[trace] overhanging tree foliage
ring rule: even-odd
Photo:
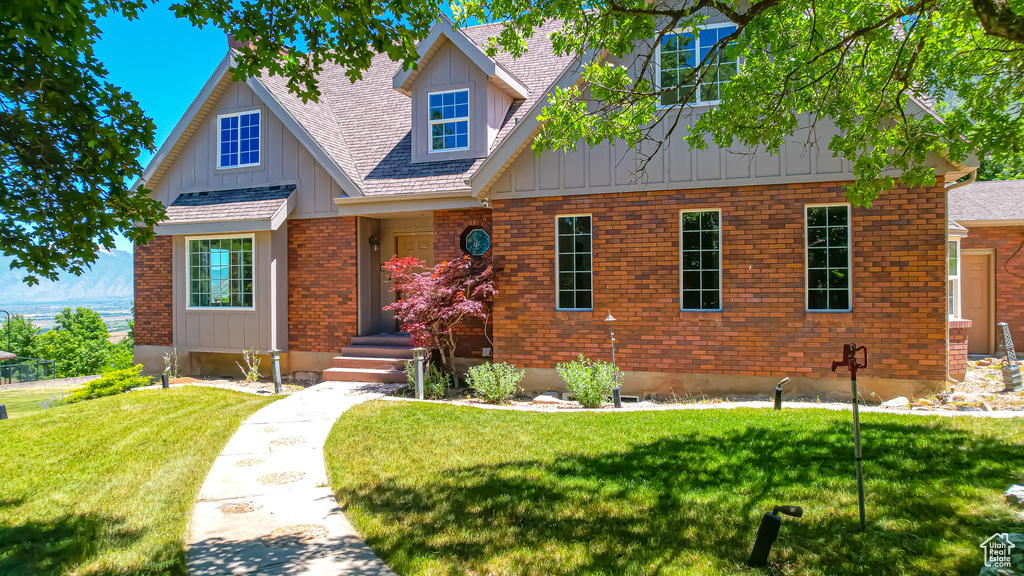
[[[1024,94],[1024,0],[758,0],[699,0],[689,3],[654,0],[457,0],[452,7],[461,21],[508,21],[488,48],[521,55],[527,38],[548,20],[559,19],[565,24],[553,37],[556,52],[576,56],[584,67],[581,83],[555,94],[541,116],[546,120],[533,148],[539,152],[622,139],[651,156],[671,133],[681,129],[692,146],[704,148],[709,134],[717,144],[775,150],[799,127],[799,113],[812,113],[815,120],[829,117],[841,133],[822,145],[852,161],[856,182],[847,193],[857,204],[868,204],[898,176],[907,184],[930,183],[933,174],[922,164],[928,153],[940,153],[959,163],[971,153],[991,154],[997,161],[1021,152],[1024,134],[1020,113]],[[99,33],[95,19],[110,13],[134,17],[153,3],[145,0],[8,0],[0,6],[0,248],[32,283],[38,276],[55,279],[61,270],[79,272],[94,260],[99,250],[113,248],[113,231],[144,242],[164,213],[143,187],[132,190],[130,184],[142,174],[139,155],[154,148],[154,127],[130,94],[106,81],[106,72],[92,51]],[[304,99],[317,98],[316,76],[327,61],[345,66],[350,79],[359,79],[377,53],[413,66],[416,42],[425,37],[442,5],[438,0],[259,2],[188,0],[171,4],[173,12],[195,24],[216,26],[244,43],[237,60],[236,79],[262,74],[284,75],[293,93]],[[664,83],[657,65],[655,46],[675,31],[699,31],[714,12],[736,25],[735,31],[719,39],[693,66]],[[719,59],[743,56],[743,63],[721,92],[721,102],[688,126],[693,107],[658,108],[656,104],[668,91],[684,102],[718,70]],[[956,101],[956,108],[938,108],[945,123],[914,105],[913,100]],[[666,130],[651,131],[652,122],[664,123]],[[631,68],[610,64],[607,55]]]

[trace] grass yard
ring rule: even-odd
[[[138,391],[61,407],[0,423],[0,574],[6,576],[63,574],[72,575],[182,575],[186,574],[184,547],[192,505],[214,460],[242,420],[273,399],[212,388],[186,387],[167,391]]]
[[[62,394],[66,395],[75,389],[73,388],[45,388],[43,389],[29,389],[0,392],[0,404],[4,404],[9,418],[17,418],[43,410],[39,403],[44,401],[61,398]]]
[[[348,410],[334,427],[325,448],[332,487],[343,509],[367,542],[399,575],[501,574],[532,575],[719,575],[764,573],[744,567],[762,514],[778,503],[804,506],[804,518],[786,519],[772,555],[771,575],[978,575],[984,559],[978,545],[993,533],[1024,530],[1000,495],[1007,487],[1024,479],[1024,427],[1022,421],[862,414],[868,517],[868,532],[859,533],[850,414],[821,410],[725,410],[553,414],[484,410],[453,406],[376,401]]]

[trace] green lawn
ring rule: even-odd
[[[804,518],[785,521],[767,573],[793,575],[977,575],[983,562],[980,541],[997,532],[1024,530],[1000,496],[1003,490],[1024,478],[1024,426],[1021,421],[866,414],[862,417],[869,530],[859,534],[852,453],[851,414],[819,410],[718,410],[662,412],[543,414],[379,401],[349,409],[334,427],[325,447],[332,486],[343,509],[370,546],[399,574],[634,575],[708,575],[764,573],[744,567],[761,515],[778,503],[804,506]]]
[[[191,508],[210,466],[240,423],[257,409],[271,402],[271,398],[209,388],[186,387],[167,391],[132,392],[38,412],[19,419],[0,422],[0,573],[5,576],[63,574],[137,575],[186,574],[184,548]]]
[[[73,388],[48,388],[44,389],[31,389],[0,392],[0,404],[4,404],[9,418],[16,418],[42,410],[44,409],[38,403],[56,398],[61,398],[62,394],[67,395]]]

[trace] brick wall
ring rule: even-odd
[[[490,235],[492,231],[491,209],[482,208],[458,210],[439,210],[434,212],[433,221],[435,263],[461,258],[464,254],[461,249],[460,236],[467,227],[473,225],[482,226]],[[461,357],[480,357],[484,347],[493,347],[484,335],[484,322],[474,319],[469,319],[456,328],[457,355]],[[493,335],[493,317],[488,321],[487,332]],[[484,259],[490,263],[493,249],[484,254]],[[500,276],[496,281],[500,290]]]
[[[961,380],[966,374],[968,366],[968,330],[972,324],[971,320],[954,320],[949,322],[949,374],[954,378]]]
[[[134,293],[135,297],[134,324],[135,344],[141,346],[173,346],[172,247],[172,236],[156,236],[146,245],[137,244],[134,249]]]
[[[550,368],[579,354],[610,359],[607,326],[603,321],[609,309],[617,319],[618,361],[625,370],[769,376],[782,374],[834,378],[829,364],[840,357],[842,345],[850,340],[869,348],[871,365],[865,376],[938,381],[946,376],[945,196],[941,179],[933,188],[891,191],[876,201],[871,209],[852,209],[853,313],[806,313],[805,308],[804,204],[845,201],[841,182],[657,192],[641,192],[495,201],[492,218],[495,267],[502,271],[495,313],[495,358],[534,368]],[[715,208],[722,209],[723,312],[679,312],[679,210]],[[594,306],[593,312],[560,312],[555,310],[555,215],[589,213],[593,216]]]
[[[995,269],[995,309],[996,322],[1007,322],[1011,331],[1011,337],[1017,350],[1021,350],[1024,345],[1024,249],[1014,255],[1024,240],[1024,227],[1016,226],[996,226],[994,227],[970,227],[967,237],[961,239],[961,250],[978,249],[993,249],[995,253],[994,263]]]
[[[288,220],[288,333],[289,351],[338,353],[351,342],[351,337],[357,334],[358,297],[357,291],[356,217],[331,217],[314,219]]]

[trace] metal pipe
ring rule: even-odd
[[[419,347],[413,349],[413,356],[415,367],[415,390],[416,398],[420,400],[424,400],[424,366],[427,349]]]
[[[272,362],[275,395],[279,395],[282,394],[282,381],[280,365],[280,350],[276,349],[269,350]]]
[[[852,372],[851,382],[853,397],[853,417],[854,425],[855,457],[859,506],[859,510],[860,528],[862,532],[866,530],[865,509],[865,500],[862,461],[861,440],[859,416],[859,406],[857,390],[856,368]]]
[[[162,389],[169,389],[169,376],[168,372],[164,371],[166,372],[161,373],[161,385]]]

